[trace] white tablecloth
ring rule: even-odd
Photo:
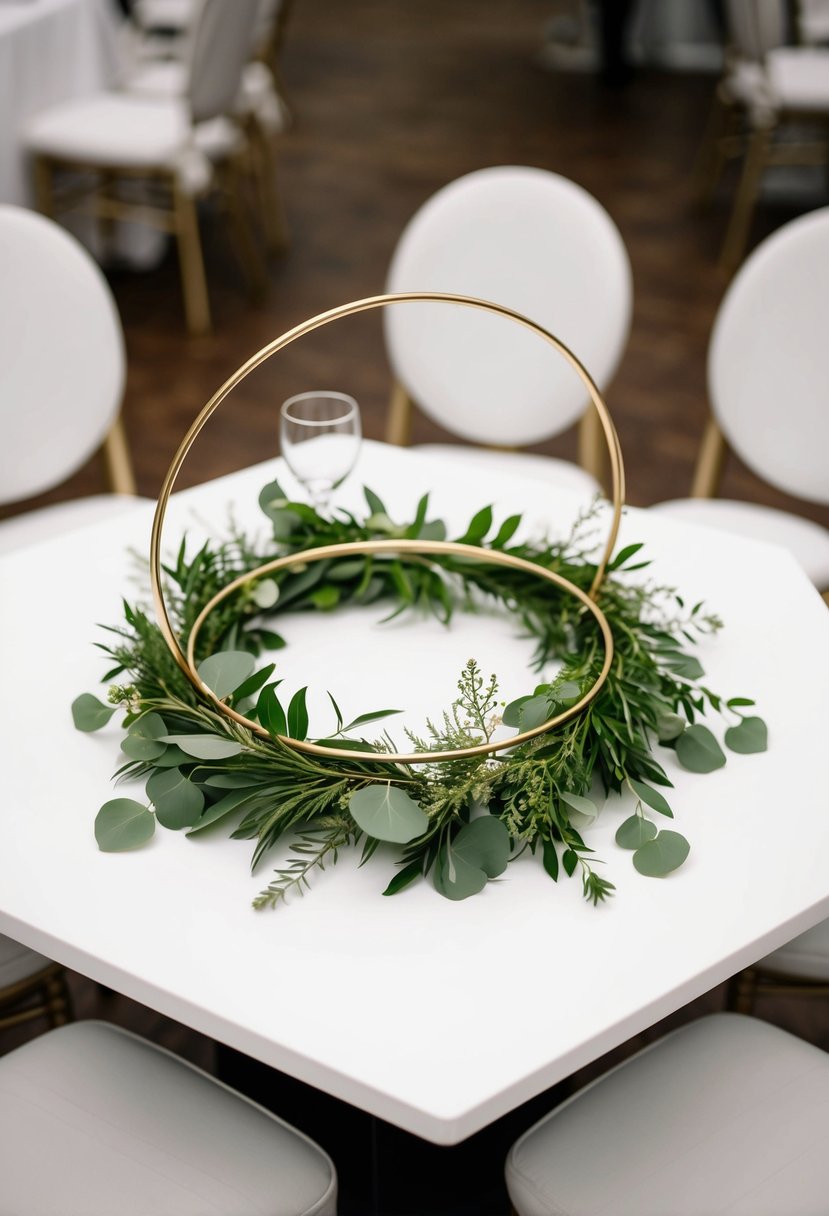
[[[111,0],[0,0],[0,202],[31,206],[35,204],[22,141],[23,128],[33,115],[59,102],[101,91],[117,83],[120,59],[117,13]]]

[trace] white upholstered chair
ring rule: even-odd
[[[627,340],[632,306],[632,282],[628,258],[618,229],[599,203],[580,186],[556,174],[530,167],[501,166],[470,173],[440,190],[421,207],[400,236],[385,284],[388,293],[431,290],[474,296],[510,307],[547,328],[570,347],[602,389],[611,381]],[[384,309],[386,344],[394,380],[387,438],[396,444],[409,442],[412,405],[462,439],[489,446],[427,445],[431,455],[478,465],[488,476],[504,468],[591,496],[598,488],[602,446],[596,418],[577,375],[556,350],[515,322],[449,304],[401,303]],[[563,431],[584,417],[579,454],[583,468],[563,460],[506,450],[537,443]]]
[[[250,49],[251,56],[242,69],[238,92],[233,104],[233,111],[245,130],[249,143],[249,161],[258,189],[268,249],[272,253],[283,249],[287,241],[285,222],[277,185],[276,137],[290,124],[290,113],[279,73],[279,61],[289,9],[289,0],[259,0]],[[139,53],[135,67],[124,82],[126,93],[151,99],[180,98],[186,95],[188,84],[188,65],[186,57]],[[181,21],[181,34],[175,44],[186,50],[191,40],[190,23],[195,23],[202,0],[151,0],[138,8],[138,17],[165,29],[176,28]]]
[[[337,1179],[332,1161],[317,1144],[275,1116],[169,1052],[112,1025],[85,1020],[44,1035],[0,1058],[0,1210],[20,1216],[217,1216],[336,1216]]]
[[[653,508],[686,520],[777,543],[789,549],[819,589],[829,590],[829,531],[817,523],[788,512],[755,504],[714,498],[727,445],[758,475],[776,488],[809,502],[829,505],[829,346],[826,323],[829,312],[829,207],[795,219],[771,235],[749,257],[732,282],[720,306],[713,329],[708,356],[708,387],[712,414],[704,436],[690,499],[669,501]]]
[[[248,274],[257,289],[263,285],[262,270],[252,242],[240,185],[246,146],[242,129],[232,116],[243,67],[247,59],[260,0],[202,0],[193,36],[189,40],[186,95],[149,98],[113,92],[65,102],[36,116],[25,131],[25,144],[32,158],[38,208],[51,216],[90,198],[104,225],[119,219],[137,219],[173,233],[177,239],[187,320],[191,333],[203,333],[210,329],[210,314],[196,207],[197,198],[215,187],[228,208]]]
[[[509,1152],[506,1168],[508,1190],[517,1216],[772,1216],[814,1216],[825,1211],[829,1182],[829,1163],[825,1143],[829,1112],[829,1057],[825,1052],[761,1021],[734,1014],[713,1014],[666,1036],[576,1094],[521,1137]]]
[[[125,355],[121,323],[105,278],[86,250],[65,230],[37,213],[11,206],[0,206],[0,244],[3,272],[0,276],[0,504],[12,504],[56,487],[80,467],[101,447],[112,492],[45,507],[0,521],[0,553],[5,553],[112,515],[130,505],[135,488],[120,412],[125,376]],[[70,1009],[62,970],[40,955],[0,935],[0,1027],[44,1016],[52,1026],[65,1022]]]
[[[826,125],[829,120],[829,47],[787,44],[790,5],[784,0],[727,0],[726,9],[731,45],[703,155],[701,171],[705,192],[712,191],[729,156],[742,156],[742,168],[721,253],[721,262],[729,271],[737,267],[746,248],[758,192],[767,167],[824,163],[829,159]],[[811,127],[806,139],[803,130]]]

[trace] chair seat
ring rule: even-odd
[[[183,186],[194,192],[204,188],[210,180],[210,162],[229,156],[242,145],[242,135],[230,120],[220,116],[192,128],[184,99],[177,97],[135,97],[124,94],[106,93],[55,106],[35,117],[26,128],[25,143],[30,152],[86,166],[120,168],[134,170],[164,170],[176,173]]]
[[[788,549],[799,562],[811,580],[821,590],[829,587],[829,531],[816,523],[783,511],[751,503],[713,499],[680,499],[657,504],[649,509],[664,512],[691,523],[715,527],[751,538],[777,544]]]
[[[600,485],[589,473],[569,461],[532,453],[494,450],[464,445],[438,444],[416,445],[416,450],[452,465],[475,468],[493,475],[523,476],[548,482],[556,488],[576,493],[589,500],[603,492]]]
[[[126,511],[138,502],[149,501],[127,495],[101,494],[44,507],[0,522],[0,553],[6,553],[62,535],[84,525],[94,523]]]
[[[757,965],[757,970],[768,971],[790,978],[810,980],[829,983],[829,920],[825,920],[813,928],[800,935],[779,949],[764,957]]]
[[[824,1135],[829,1117],[829,1056],[813,1046],[763,1022],[734,1014],[718,1014],[700,1020],[666,1037],[579,1092],[520,1138],[508,1155],[506,1175],[510,1197],[519,1216],[707,1216],[813,1216],[826,1211],[829,1165]]]
[[[66,1026],[40,1037],[0,1059],[0,1171],[3,1212],[35,1216],[175,1216],[335,1216],[336,1176],[332,1162],[316,1144],[271,1114],[177,1057],[112,1025],[86,1021]]]
[[[768,76],[772,92],[781,106],[787,109],[822,112],[829,110],[829,49],[793,47],[782,47],[770,52],[767,59]]]
[[[51,960],[6,936],[0,935],[0,991],[32,976],[51,965]]]

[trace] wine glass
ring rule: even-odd
[[[359,408],[354,398],[342,392],[317,390],[303,393],[290,397],[281,405],[280,434],[282,454],[290,470],[307,491],[316,511],[327,510],[333,490],[341,484],[351,471],[356,461],[361,441],[361,425]]]

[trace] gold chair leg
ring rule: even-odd
[[[131,462],[127,438],[122,419],[119,415],[113,424],[103,444],[103,453],[107,480],[111,490],[118,494],[133,495],[137,493],[136,484]]]
[[[267,252],[272,255],[276,255],[284,251],[289,242],[288,230],[283,206],[277,185],[277,160],[271,138],[258,122],[254,121],[252,132],[253,151],[256,181],[262,211]]]
[[[403,385],[395,381],[392,388],[388,409],[386,432],[386,442],[399,446],[409,446],[411,441],[412,421],[412,401]]]
[[[712,103],[701,146],[698,152],[692,175],[694,196],[701,205],[710,202],[721,176],[726,158],[723,148],[723,140],[729,132],[731,112],[731,107],[723,101],[718,86]]]
[[[211,323],[204,264],[198,225],[198,217],[194,199],[179,188],[178,183],[173,182],[173,197],[175,228],[178,247],[185,311],[188,330],[194,336],[210,333]]]
[[[51,1027],[55,1028],[66,1024],[72,1019],[70,995],[66,981],[65,974],[62,970],[51,975],[45,983],[47,1017]]]
[[[253,297],[256,302],[261,302],[265,295],[268,283],[260,255],[255,243],[243,197],[243,179],[241,160],[235,159],[225,167],[223,199],[230,217],[239,257]]]
[[[598,412],[591,404],[585,411],[579,423],[578,438],[578,460],[581,467],[595,478],[606,491],[607,488],[606,480],[607,472],[606,452],[601,422]]]
[[[744,255],[749,236],[756,199],[764,169],[767,163],[771,138],[771,128],[764,126],[756,129],[750,136],[742,173],[720,257],[720,266],[728,272],[736,270]]]
[[[726,453],[726,442],[714,418],[709,418],[701,444],[690,493],[692,498],[711,498],[715,493],[719,482]]]

